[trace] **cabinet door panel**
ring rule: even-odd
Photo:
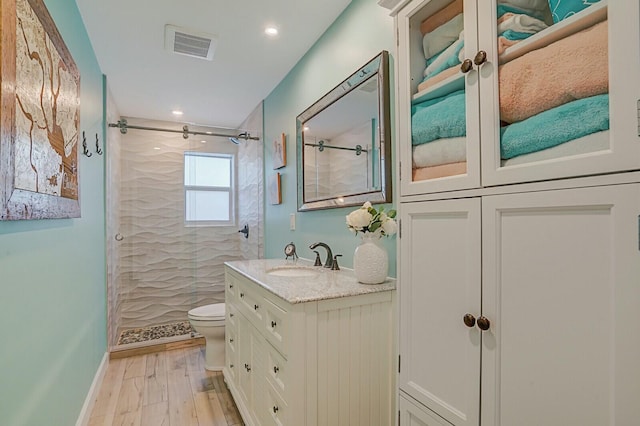
[[[483,313],[491,322],[491,328],[482,336],[482,424],[501,425],[575,425],[634,424],[640,416],[638,405],[630,402],[640,400],[639,381],[640,340],[637,330],[637,310],[640,299],[640,253],[638,249],[638,215],[640,211],[640,185],[636,184],[483,197]]]
[[[478,187],[480,183],[480,171],[478,77],[476,70],[472,69],[465,74],[461,70],[461,60],[473,58],[477,51],[477,26],[476,13],[477,5],[475,0],[414,0],[402,9],[397,16],[399,44],[397,61],[399,81],[398,109],[401,170],[401,194],[406,195]]]
[[[638,133],[637,99],[640,95],[640,81],[637,77],[640,63],[640,41],[638,35],[639,3],[601,0],[587,7],[560,20],[558,14],[552,20],[550,8],[543,9],[539,20],[529,24],[509,18],[496,5],[479,8],[479,48],[488,52],[488,62],[481,67],[480,78],[482,161],[482,186],[488,186],[636,169],[640,168],[640,140]],[[520,36],[505,42],[506,31],[520,32]],[[532,22],[537,11],[531,9],[526,17]]]
[[[448,426],[451,424],[425,408],[418,405],[402,394],[399,399],[400,421],[399,426]]]
[[[399,292],[401,317],[400,332],[401,364],[400,389],[455,425],[477,425],[479,412],[480,333],[476,327],[468,328],[462,321],[466,312],[478,317],[480,312],[480,198],[402,204],[402,233],[400,253],[401,271]]]

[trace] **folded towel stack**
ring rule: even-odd
[[[452,138],[466,135],[466,117],[465,94],[464,90],[459,90],[445,96],[420,103],[412,107],[412,145],[419,145],[443,138]]]

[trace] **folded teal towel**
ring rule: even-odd
[[[412,107],[412,145],[420,145],[437,139],[466,136],[466,116],[465,93],[463,89],[442,97],[430,100],[417,104]]]
[[[535,34],[533,33],[529,33],[519,32],[511,30],[508,30],[498,35],[504,37],[509,40],[523,40]]]
[[[559,145],[565,142],[585,136],[592,133],[609,129],[609,94],[604,94],[573,101],[545,111],[519,122],[514,123],[501,129],[501,159],[507,159]]]

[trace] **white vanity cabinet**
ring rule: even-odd
[[[640,304],[640,183],[559,189],[553,189],[401,204],[402,230],[400,268],[400,363],[399,388],[401,425],[572,425],[591,426],[636,424],[640,416],[640,367],[640,337],[636,321]],[[402,417],[421,419],[412,423]]]
[[[600,1],[558,22],[553,21],[546,0],[414,0],[402,2],[394,11],[398,41],[396,67],[398,93],[396,110],[401,194],[405,196],[640,169],[640,139],[638,132],[640,42],[638,21],[640,7],[637,1]],[[461,31],[458,40],[441,52],[440,40],[447,31]],[[513,14],[513,6],[527,5],[543,9]],[[504,34],[524,34],[530,31],[524,40],[508,40]],[[460,10],[463,19],[445,21]]]
[[[395,343],[393,329],[395,285],[392,280],[379,286],[365,286],[357,283],[350,271],[332,271],[319,267],[317,277],[272,277],[264,273],[270,263],[283,263],[281,260],[259,260],[228,262],[226,269],[226,288],[227,328],[225,379],[246,424],[251,425],[376,425],[385,426],[395,423]],[[336,293],[347,282],[348,291]]]

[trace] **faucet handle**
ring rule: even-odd
[[[331,268],[331,270],[340,270],[338,263],[338,257],[342,256],[341,254],[338,254],[334,255],[334,256]]]
[[[320,257],[319,252],[315,250],[312,251],[317,254],[316,255],[314,266],[322,266],[322,263]]]

